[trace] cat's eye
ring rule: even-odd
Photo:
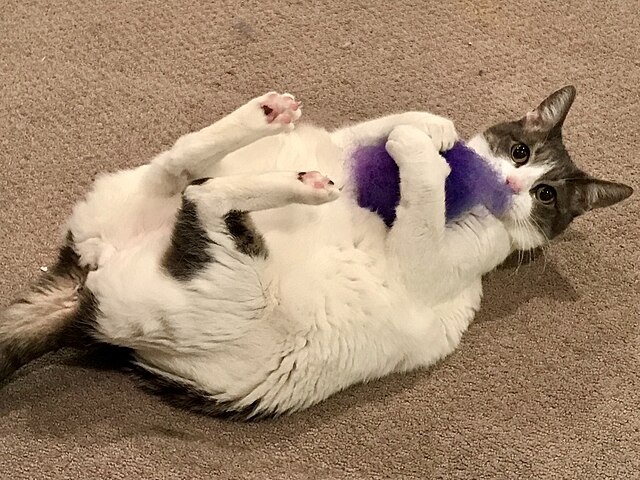
[[[514,145],[511,149],[511,156],[515,164],[518,166],[524,165],[528,162],[530,155],[530,151],[528,146],[522,143],[519,143]]]
[[[556,199],[556,192],[554,188],[547,185],[543,185],[538,187],[535,191],[535,195],[537,199],[542,203],[548,205],[553,203]]]

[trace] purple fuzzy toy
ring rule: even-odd
[[[451,172],[445,182],[445,201],[447,221],[455,220],[478,205],[484,205],[493,215],[499,215],[505,212],[511,203],[513,191],[483,157],[461,142],[457,142],[450,150],[441,153],[451,168]],[[398,166],[382,144],[357,148],[353,155],[353,170],[359,205],[378,214],[389,228],[396,218],[396,208],[400,200],[400,179]]]

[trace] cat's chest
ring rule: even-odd
[[[474,318],[481,305],[482,291],[482,283],[481,276],[473,279],[469,279],[465,286],[457,290],[452,290],[450,297],[428,307],[430,313],[440,326],[446,342],[455,348],[466,330]]]

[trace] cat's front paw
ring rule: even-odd
[[[402,174],[403,167],[410,165],[424,165],[426,169],[432,172],[437,171],[446,176],[450,173],[450,167],[440,153],[431,136],[422,129],[411,125],[401,125],[394,128],[390,134],[385,147],[387,151],[399,166]]]
[[[441,152],[451,149],[458,140],[459,136],[452,121],[446,118],[433,115],[425,121],[423,126],[426,133],[430,136],[433,143],[437,150]]]

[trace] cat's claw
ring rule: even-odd
[[[280,94],[276,92],[270,92],[259,98],[261,109],[268,123],[283,126],[289,129],[293,128],[294,123],[302,116],[301,104],[295,100],[294,96],[288,93]]]

